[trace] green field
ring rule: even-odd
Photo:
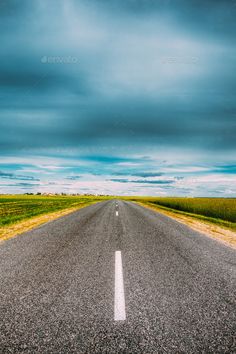
[[[62,210],[64,209],[78,207],[88,205],[94,202],[104,200],[104,197],[84,196],[35,196],[23,195],[5,196],[1,195],[0,198],[0,227],[10,225],[20,221],[28,219],[32,217],[53,212]]]
[[[82,207],[105,199],[111,199],[111,197],[79,196],[53,196],[9,195],[2,195],[0,198],[0,227],[11,225],[17,222],[29,219],[33,217],[58,211],[70,208]],[[197,198],[163,197],[127,197],[120,199],[124,199],[143,203],[147,205],[156,206],[160,208],[173,211],[177,213],[186,214],[192,216],[235,229],[236,229],[236,198]]]
[[[210,221],[216,223],[232,228],[236,228],[236,198],[202,198],[160,197],[156,198],[152,197],[136,197],[134,198],[128,198],[131,200],[146,203],[150,205],[158,206],[162,208],[166,208],[170,210],[186,214]]]

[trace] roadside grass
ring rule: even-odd
[[[12,196],[0,196],[0,227],[12,224],[36,216],[50,213],[58,211],[69,208],[74,208],[79,207],[82,205],[88,205],[95,202],[100,201],[105,199],[104,197],[82,196],[37,196],[16,195]]]
[[[188,216],[193,218],[212,223],[217,224],[222,227],[230,229],[236,231],[236,198],[203,198],[159,197],[128,197],[125,199],[143,203],[150,206],[155,206],[163,210],[170,211],[174,213]]]
[[[159,206],[157,204],[149,203],[145,202],[145,203],[136,201],[136,203],[144,207],[148,208],[157,212],[165,215],[183,224],[188,226],[192,229],[199,232],[204,234],[225,244],[234,248],[236,248],[236,235],[235,228],[224,225],[218,223],[214,223],[206,218],[201,218],[197,217],[193,214],[181,212],[172,209]]]
[[[108,199],[108,197],[84,196],[46,196],[12,195],[0,195],[0,240],[5,240],[23,232],[27,231],[46,222],[50,221],[74,211],[92,204]]]
[[[0,195],[0,240],[4,240],[31,229],[44,223],[50,221],[74,211],[97,202],[116,198],[109,196],[54,196],[8,195]],[[143,205],[164,213],[183,221],[189,225],[195,224],[194,227],[212,234],[225,234],[226,230],[231,230],[231,234],[225,236],[228,240],[231,239],[231,243],[235,243],[236,219],[236,198],[192,198],[170,197],[137,197],[116,197],[119,199],[127,200],[139,203]],[[208,224],[207,230],[203,227],[203,223]],[[215,224],[215,229],[212,228]]]

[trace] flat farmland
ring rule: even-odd
[[[236,227],[236,198],[208,198],[174,197],[136,197],[128,199],[138,202],[141,202],[147,204],[170,210],[175,212],[193,216],[197,218],[205,220],[235,229]]]
[[[5,196],[1,195],[0,198],[0,227],[2,227],[16,223],[33,217],[58,211],[70,208],[82,207],[98,201],[104,200],[104,197],[82,196],[45,196],[13,195]]]

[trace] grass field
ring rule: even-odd
[[[169,197],[161,197],[157,198],[151,197],[136,197],[134,198],[128,198],[131,200],[146,203],[164,208],[178,212],[184,213],[193,216],[226,226],[231,228],[236,229],[236,198],[191,198]]]
[[[5,196],[1,195],[0,198],[0,227],[3,227],[9,225],[37,216],[45,214],[51,213],[69,208],[79,207],[91,204],[91,203],[105,199],[104,197],[82,196],[35,196],[23,195]]]
[[[78,196],[59,196],[13,195],[0,195],[0,240],[9,238],[23,232],[27,231],[44,223],[67,214],[72,211],[91,204],[97,202],[108,199],[112,199],[112,197]],[[157,209],[164,212],[173,212],[177,215],[183,215],[208,222],[222,226],[235,232],[236,228],[236,198],[232,199],[216,198],[184,198],[162,197],[123,197],[121,199],[140,202],[144,205]]]

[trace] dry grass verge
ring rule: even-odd
[[[150,203],[136,202],[140,205],[146,207],[163,214],[173,219],[190,227],[195,230],[220,241],[227,245],[232,247],[236,249],[236,232],[214,224],[207,221],[199,220],[190,216],[179,214],[172,211],[167,210],[157,206]]]
[[[41,215],[10,225],[2,227],[0,227],[0,242],[4,241],[35,228],[50,221],[54,220],[78,210],[87,206],[96,203],[94,202],[95,203],[90,203],[81,205],[76,207],[70,208],[46,214]]]

